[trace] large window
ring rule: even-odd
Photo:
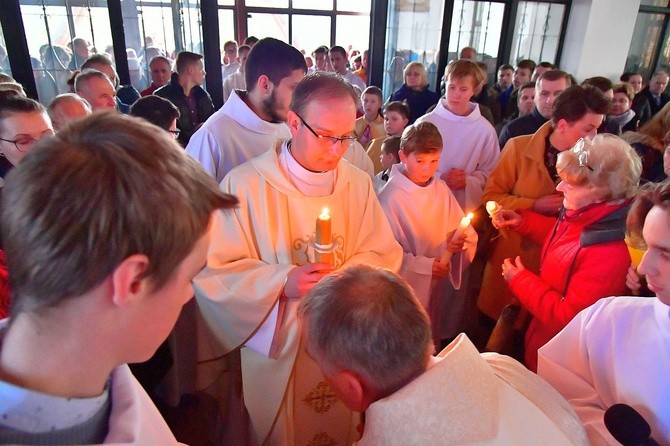
[[[503,3],[466,0],[461,0],[454,3],[449,43],[449,60],[456,59],[461,49],[465,47],[472,47],[478,52],[478,59],[487,64],[490,80],[494,80],[498,62],[498,53],[502,27],[502,21],[505,7]]]
[[[565,5],[532,1],[519,1],[516,19],[515,17],[512,47],[509,61],[513,64],[523,59],[531,59],[537,62],[556,62],[561,30],[565,12]]]
[[[385,67],[383,89],[384,97],[388,98],[403,85],[403,70],[407,63],[415,61],[421,62],[427,69],[431,90],[435,86],[437,77],[438,53],[442,31],[442,20],[445,4],[444,0],[409,1],[401,0],[389,0],[388,19],[386,34],[386,50],[384,62]]]
[[[649,79],[655,71],[662,69],[670,71],[670,31],[668,25],[670,18],[670,5],[668,0],[642,0],[625,66],[625,71],[640,73],[645,79]]]

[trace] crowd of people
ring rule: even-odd
[[[74,45],[72,92],[57,94],[47,107],[25,96],[20,84],[0,78],[0,317],[0,414],[0,444],[174,444],[177,440],[199,444],[557,444],[612,444],[645,426],[635,444],[670,443],[670,388],[661,375],[670,360],[670,102],[667,73],[659,70],[646,83],[638,73],[625,73],[617,84],[597,75],[582,82],[548,62],[520,61],[499,66],[494,86],[472,47],[446,66],[443,95],[430,90],[425,67],[416,61],[404,66],[402,86],[386,99],[378,86],[367,86],[368,54],[323,45],[307,55],[278,38],[223,43],[224,105],[217,111],[204,87],[203,55],[182,50],[173,61],[158,53],[147,62],[152,80],[141,93],[119,85],[112,60]],[[169,372],[195,384],[172,391],[197,395],[195,407],[177,422],[197,431],[204,417],[215,422],[195,440],[176,427],[164,393]],[[186,332],[168,340],[183,307],[195,296],[197,308]],[[646,250],[641,263],[633,262],[626,242],[635,238]],[[611,297],[638,294],[646,287],[654,297]]]

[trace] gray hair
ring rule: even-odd
[[[302,322],[308,350],[324,371],[350,370],[361,376],[380,398],[391,394],[425,371],[428,357],[432,350],[431,330],[428,316],[405,281],[388,270],[362,265],[357,265],[337,271],[321,280],[301,303],[299,310],[299,316]]]
[[[80,72],[76,77],[74,83],[75,92],[80,93],[82,89],[87,88],[90,79],[94,78],[98,78],[103,79],[109,81],[113,86],[113,83],[107,75],[100,71],[92,68],[88,68]]]

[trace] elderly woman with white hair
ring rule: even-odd
[[[502,274],[517,299],[533,316],[525,336],[525,363],[534,372],[537,367],[537,350],[552,338],[580,311],[603,297],[622,294],[626,291],[625,276],[631,262],[624,240],[626,214],[639,183],[641,164],[639,157],[629,145],[616,136],[604,134],[595,137],[592,141],[582,139],[571,149],[563,152],[558,156],[557,169],[561,180],[556,189],[564,194],[563,207],[557,218],[538,214],[529,210],[503,211],[503,220],[498,226],[507,227],[542,244],[540,275],[535,274],[524,268],[519,257],[504,260]]]

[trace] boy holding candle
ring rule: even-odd
[[[400,164],[392,165],[388,183],[379,194],[379,199],[389,221],[395,237],[403,248],[403,262],[399,273],[412,287],[421,304],[428,310],[434,329],[434,336],[436,341],[456,336],[460,332],[466,294],[460,290],[465,271],[475,254],[477,235],[472,226],[467,226],[460,237],[453,237],[464,215],[462,210],[446,183],[434,177],[442,150],[442,137],[433,123],[423,122],[408,127],[403,133],[400,143]],[[454,254],[444,264],[440,261],[446,251]],[[441,222],[441,226],[436,226],[435,222]],[[448,308],[443,307],[448,300]]]

